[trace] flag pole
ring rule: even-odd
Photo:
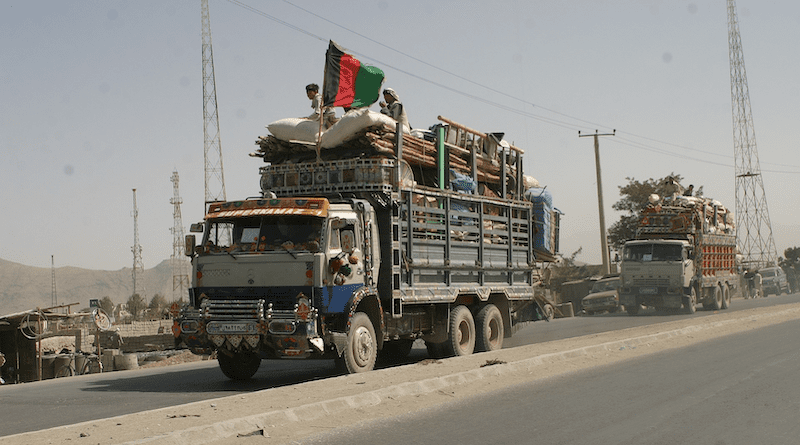
[[[316,147],[316,158],[318,165],[322,162],[320,153],[321,149],[321,136],[323,124],[323,120],[325,104],[325,93],[327,74],[327,56],[324,71],[322,91],[319,115],[319,128]]]

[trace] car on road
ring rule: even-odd
[[[588,315],[604,311],[615,312],[620,309],[619,298],[619,288],[621,283],[620,276],[601,279],[595,282],[589,294],[581,300],[581,306],[584,312]]]
[[[762,287],[764,296],[768,296],[770,294],[780,295],[783,293],[789,293],[789,284],[785,273],[781,267],[766,267],[768,268],[763,268],[758,271],[762,277]]]

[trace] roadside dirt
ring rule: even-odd
[[[283,444],[309,437],[343,425],[351,425],[362,421],[397,416],[513,385],[545,379],[561,374],[591,368],[771,325],[800,319],[800,303],[734,312],[722,311],[699,317],[640,327],[442,360],[425,360],[415,364],[385,369],[362,374],[349,375],[140,413],[37,432],[2,438],[4,444],[119,444],[123,443],[216,444]],[[175,361],[190,359],[176,356]]]

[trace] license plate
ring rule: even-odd
[[[257,333],[257,327],[256,323],[246,322],[211,322],[206,326],[206,331],[210,334],[253,334]]]
[[[658,292],[658,288],[656,287],[641,287],[639,291],[640,294],[655,294]]]

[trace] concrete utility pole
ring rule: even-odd
[[[594,136],[594,145],[596,164],[597,188],[599,212],[600,230],[601,246],[602,252],[603,270],[605,275],[610,275],[610,262],[607,235],[605,222],[603,198],[600,161],[599,148],[599,136],[615,136],[615,130],[614,128],[613,133],[601,134],[596,130],[595,134],[591,134],[581,135],[579,130],[579,137],[583,137]]]

